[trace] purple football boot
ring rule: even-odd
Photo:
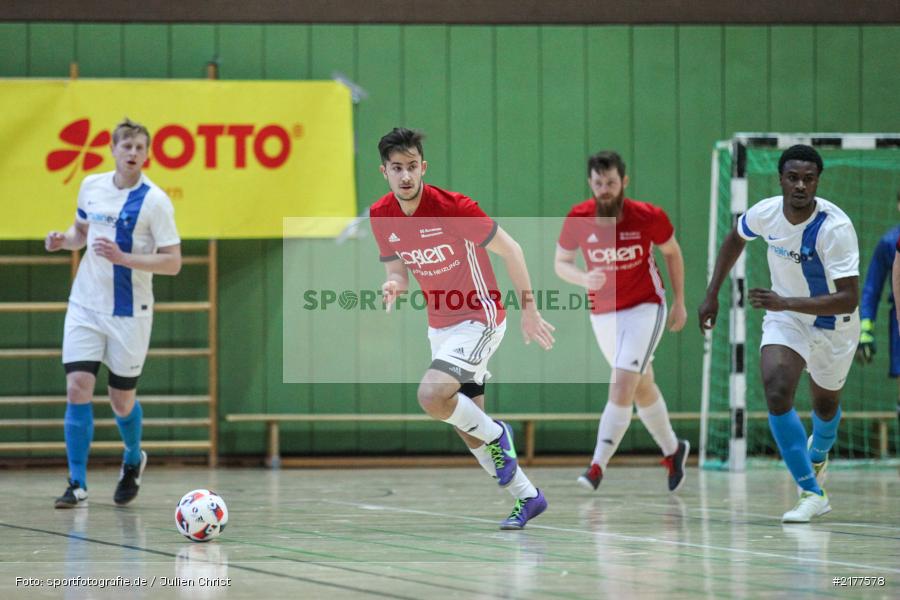
[[[499,486],[504,487],[509,485],[516,473],[517,469],[517,456],[513,441],[513,434],[511,429],[505,422],[494,420],[503,429],[500,437],[485,446],[486,447],[494,463]]]
[[[538,495],[534,497],[522,500],[521,498],[517,500],[512,512],[507,519],[501,522],[500,527],[501,530],[519,530],[525,527],[526,523],[530,520],[536,517],[546,510],[548,504],[542,492],[538,489]]]

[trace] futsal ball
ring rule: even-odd
[[[213,491],[205,489],[198,489],[189,492],[183,496],[176,507],[175,516],[176,527],[180,533],[189,539],[196,542],[206,542],[219,536],[224,529],[228,521],[228,510],[223,498]]]

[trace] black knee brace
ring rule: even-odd
[[[139,378],[139,376],[131,377],[125,377],[117,375],[111,371],[109,373],[108,383],[109,387],[119,390],[126,391],[135,389]]]
[[[474,398],[483,395],[485,392],[485,384],[478,384],[474,382],[470,381],[471,382],[464,383],[461,387],[459,391],[470,398]]]
[[[100,365],[100,361],[78,361],[74,362],[63,363],[66,375],[73,372],[87,372],[96,376],[99,370]]]

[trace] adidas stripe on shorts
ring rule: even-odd
[[[594,333],[601,351],[608,363],[614,368],[644,374],[653,360],[653,354],[664,332],[667,314],[666,304],[642,303],[626,309],[599,314],[592,314],[590,318]]]
[[[505,334],[506,324],[505,320],[497,326],[492,328],[480,322],[469,320],[451,326],[438,329],[429,327],[428,336],[432,352],[432,360],[440,360],[450,364],[452,368],[457,366],[461,372],[453,374],[462,379],[470,379],[480,385],[490,378],[490,373],[487,369],[488,360],[497,349]]]

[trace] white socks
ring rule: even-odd
[[[605,470],[609,461],[617,449],[630,423],[633,410],[631,406],[624,407],[617,405],[612,402],[607,402],[601,417],[598,429],[597,439],[592,462],[600,465],[601,469]]]
[[[521,466],[519,466],[513,479],[505,489],[516,499],[525,499],[537,496],[537,490],[525,474]],[[470,452],[474,455],[482,467],[492,478],[496,480],[496,472],[494,463],[484,445],[474,448],[469,448]]]
[[[637,406],[637,412],[639,417],[657,444],[661,449],[664,456],[669,456],[675,453],[678,448],[678,440],[672,428],[665,402],[661,395],[660,395],[655,403],[646,407]]]
[[[517,499],[525,499],[537,496],[537,490],[526,475],[521,467],[518,467],[516,473],[511,482],[506,488],[513,497]]]
[[[476,448],[469,448],[469,450],[475,457],[483,469],[492,477],[496,480],[496,469],[493,461],[489,453],[486,448],[486,445],[482,445]]]
[[[457,406],[452,415],[444,421],[466,433],[487,443],[494,442],[502,433],[502,427],[495,422],[485,413],[465,394],[457,393]],[[513,497],[519,499],[524,499],[537,496],[537,491],[520,466],[511,482],[506,488]],[[494,463],[484,444],[476,448],[468,448],[482,467],[492,478],[496,478],[496,471]]]
[[[501,436],[503,429],[484,412],[465,394],[457,393],[457,405],[452,415],[443,421],[456,427],[462,431],[487,443],[492,442]]]

